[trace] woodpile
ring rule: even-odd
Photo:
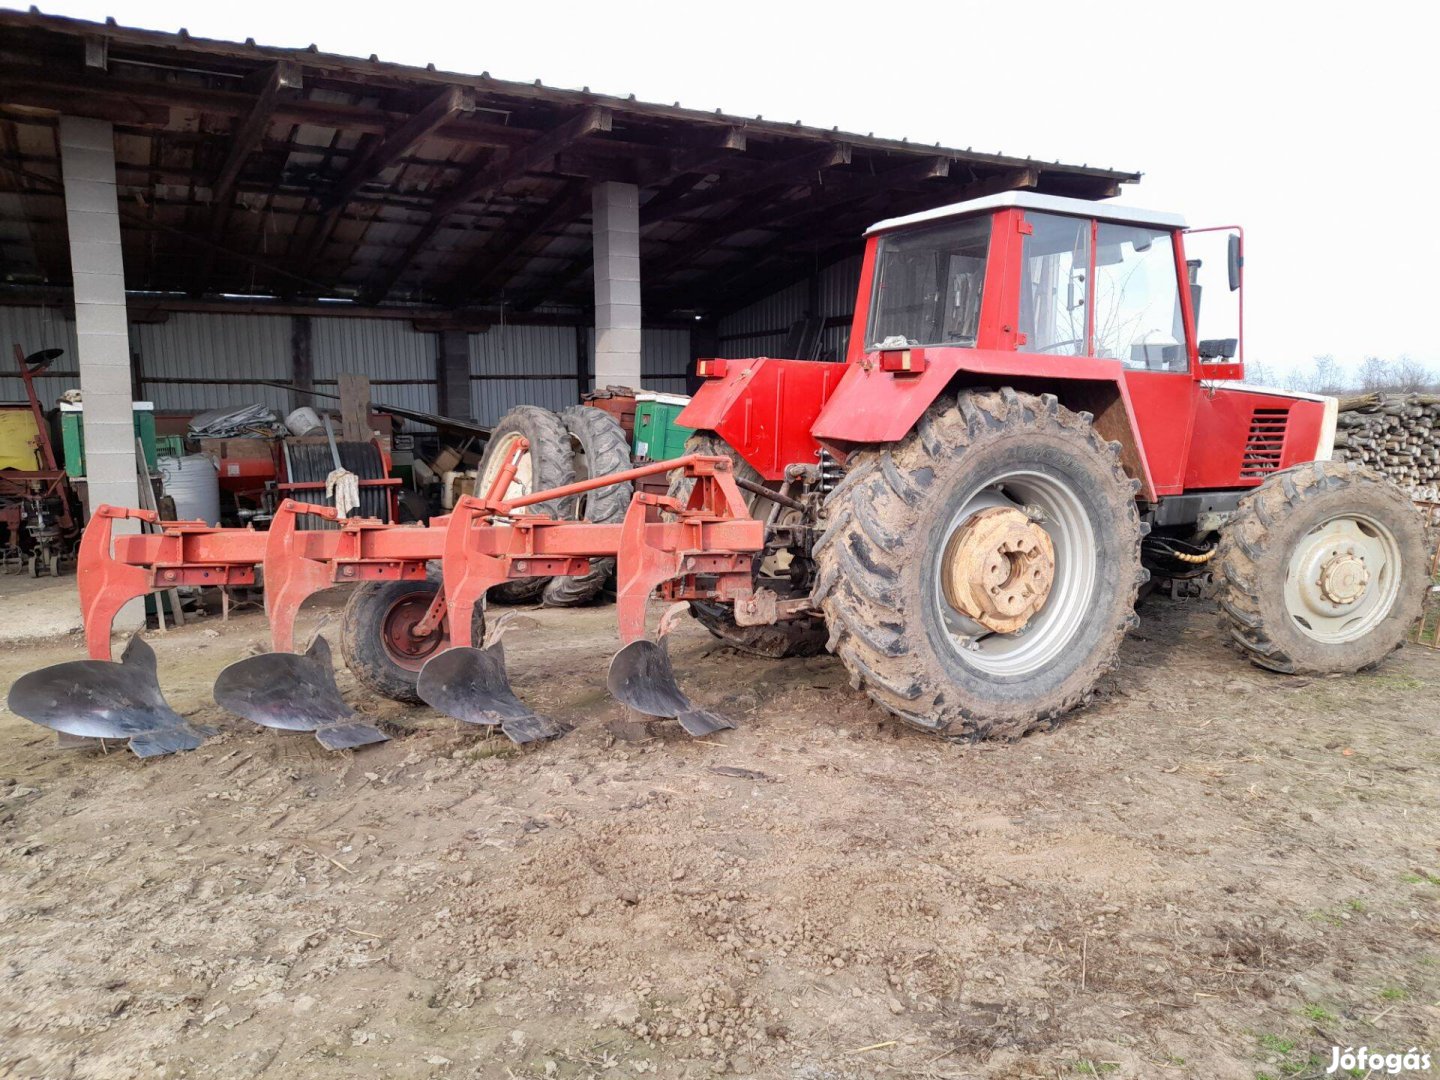
[[[1334,456],[1336,460],[1354,460],[1380,471],[1409,492],[1417,500],[1440,500],[1440,395],[1419,393],[1403,394],[1370,393],[1340,398]]]

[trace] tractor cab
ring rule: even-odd
[[[963,348],[1117,360],[1128,370],[1172,373],[1196,371],[1213,378],[1239,378],[1240,304],[1235,304],[1233,334],[1199,342],[1194,330],[1201,289],[1202,260],[1186,260],[1186,224],[1179,215],[1046,195],[1011,192],[881,222],[868,230],[865,272],[849,358],[883,360],[886,353],[917,348]],[[1225,254],[1229,288],[1238,292],[1242,283],[1239,230],[1227,230],[1234,237]]]

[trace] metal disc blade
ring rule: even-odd
[[[8,697],[8,708],[17,714],[64,735],[93,738],[134,740],[130,747],[140,756],[153,756],[197,747],[206,733],[192,727],[166,703],[159,688],[154,652],[137,634],[131,641],[119,662],[100,660],[70,661],[25,674],[12,685]]]
[[[691,735],[709,734],[717,730],[734,727],[733,723],[707,710],[697,709],[693,702],[678,687],[664,637],[658,643],[647,640],[637,640],[623,647],[611,660],[607,678],[607,687],[612,696],[625,705],[651,716],[677,718]]]
[[[286,730],[315,732],[322,743],[331,749],[386,740],[386,736],[372,726],[355,722],[357,715],[343,700],[335,680],[329,647],[324,638],[317,637],[306,654],[267,653],[237,661],[221,671],[214,688],[214,698],[221,707],[262,726]],[[364,729],[370,736],[360,742],[348,742],[344,733],[333,735],[334,747],[328,742],[336,728]]]
[[[499,725],[504,733],[518,744],[559,736],[570,729],[566,726],[536,713],[517,698],[509,682],[502,643],[497,640],[487,648],[453,647],[431,657],[422,668],[417,681],[417,694],[426,704],[461,722],[484,726]]]

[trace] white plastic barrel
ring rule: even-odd
[[[190,455],[179,458],[161,456],[156,463],[163,480],[164,492],[174,500],[177,520],[202,520],[212,525],[219,525],[220,511],[218,472],[216,462],[209,455]]]
[[[319,432],[323,426],[322,422],[315,410],[309,407],[302,406],[294,410],[286,416],[285,423],[289,431],[295,436],[300,437]]]

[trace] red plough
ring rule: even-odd
[[[418,688],[426,702],[464,722],[494,725],[521,743],[564,733],[564,726],[533,713],[516,698],[505,676],[497,634],[487,645],[472,640],[472,616],[490,588],[512,578],[586,573],[592,559],[612,557],[617,560],[617,614],[621,644],[633,649],[659,648],[646,640],[646,604],[656,590],[671,599],[742,600],[752,589],[752,561],[764,544],[764,524],[750,517],[727,458],[691,455],[508,500],[500,498],[525,447],[522,440],[485,497],[463,496],[449,516],[433,518],[429,525],[392,525],[365,518],[338,519],[334,508],[285,500],[267,532],[210,526],[202,522],[161,522],[149,511],[103,506],[96,510],[82,540],[77,571],[87,648],[94,661],[110,660],[113,618],[128,601],[155,591],[182,586],[250,585],[262,579],[274,652],[244,659],[226,669],[217,685],[217,703],[266,726],[315,732],[326,745],[354,745],[377,740],[358,730],[335,685],[327,648],[297,654],[294,619],[311,594],[340,584],[426,579],[428,564],[440,563],[443,584],[430,608],[409,632],[420,637],[444,632],[449,643],[422,668]],[[622,523],[598,525],[521,512],[531,506],[675,469],[695,480],[688,502],[637,492]],[[34,721],[64,731],[56,719],[85,704],[88,735],[127,739],[136,726],[117,713],[109,735],[95,715],[94,688],[79,685],[62,665],[28,675],[28,694],[46,699],[46,709],[11,707]],[[647,664],[648,682],[626,703],[685,700],[665,665]],[[155,523],[159,533],[115,535],[114,522],[129,519]],[[154,680],[154,667],[116,665],[107,682],[126,674],[134,680]],[[336,530],[299,530],[296,518],[307,513],[339,523]],[[158,684],[128,688],[131,697],[161,700]]]

